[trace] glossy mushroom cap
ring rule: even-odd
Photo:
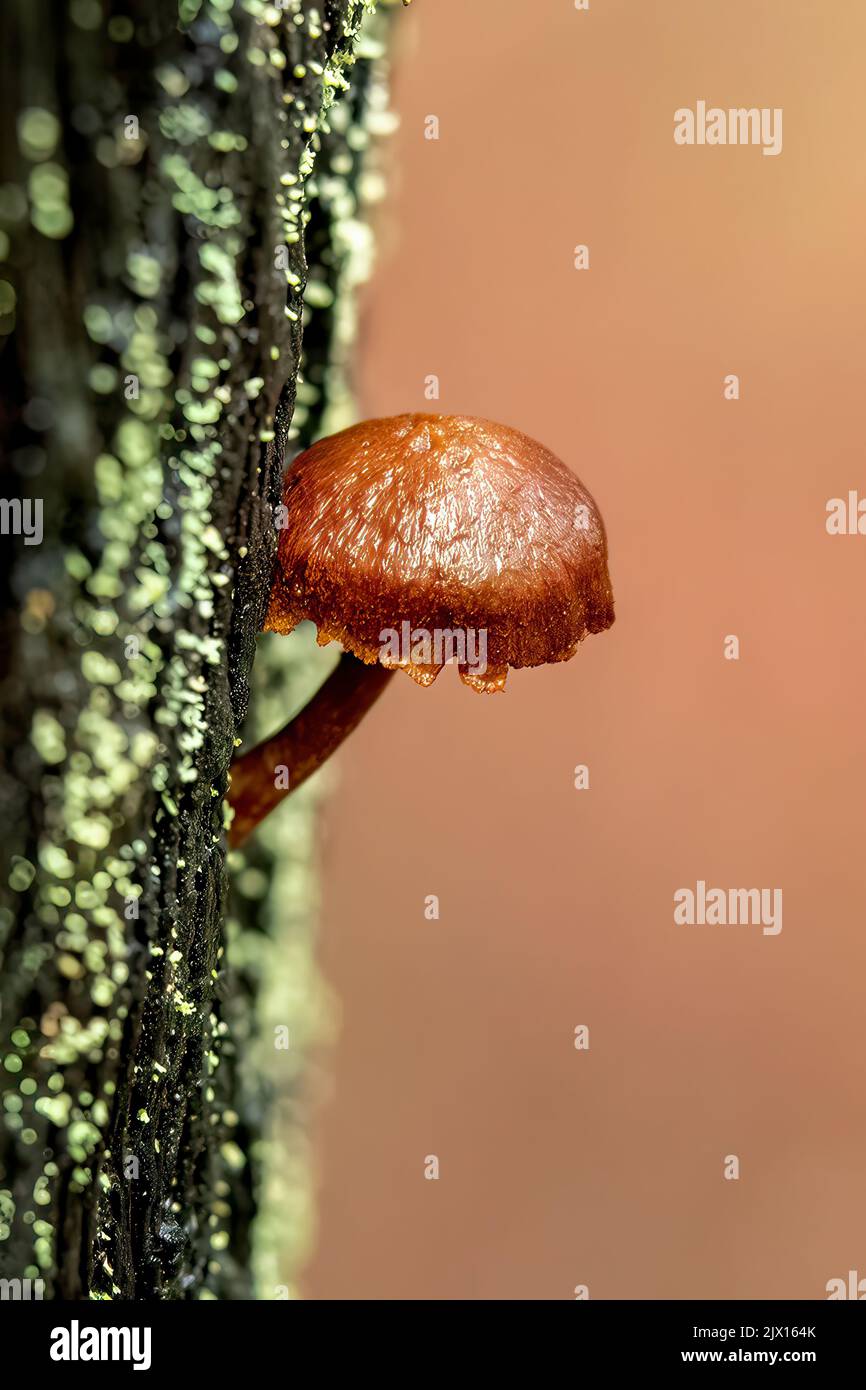
[[[364,422],[314,444],[287,470],[283,498],[289,522],[279,535],[278,563],[265,630],[289,632],[304,618],[317,624],[320,644],[335,639],[364,662],[399,665],[423,685],[436,678],[443,662],[394,660],[383,653],[383,633],[411,631],[486,633],[486,671],[479,672],[477,662],[460,663],[460,677],[479,691],[502,689],[508,669],[568,660],[585,635],[607,629],[615,620],[603,522],[592,497],[565,465],[539,443],[512,428],[470,417],[414,414]]]

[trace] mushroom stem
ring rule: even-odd
[[[228,835],[230,848],[238,847],[258,824],[288,795],[318,769],[357,726],[386,686],[394,671],[377,664],[367,665],[348,653],[344,653],[334,671],[304,708],[278,732],[233,761],[228,799],[235,813]],[[278,769],[287,769],[280,780],[288,783],[285,787],[276,785]]]

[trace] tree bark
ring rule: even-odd
[[[29,500],[32,509],[4,510],[4,751],[0,788],[6,868],[0,912],[0,1271],[5,1278],[43,1278],[47,1297],[125,1299],[251,1297],[250,1232],[260,1177],[254,1157],[268,1094],[245,1095],[239,1053],[256,1007],[257,972],[225,967],[226,884],[223,799],[234,745],[249,702],[249,674],[268,595],[284,454],[317,431],[328,403],[339,333],[344,250],[335,234],[341,197],[355,193],[376,47],[367,37],[367,1],[125,0],[123,6],[91,0],[8,0],[0,18],[2,145],[0,188],[0,414],[4,443],[3,499]],[[312,275],[317,306],[304,350],[308,399],[293,428],[307,284]],[[23,534],[41,506],[41,536]]]

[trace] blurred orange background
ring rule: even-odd
[[[330,1100],[318,1110],[320,1243],[303,1282],[308,1298],[571,1299],[579,1283],[595,1298],[824,1298],[827,1280],[866,1269],[866,1051],[863,1044],[866,538],[826,534],[826,501],[866,487],[862,440],[863,386],[866,6],[739,0],[719,5],[596,0],[582,13],[568,0],[418,0],[397,17],[393,104],[403,123],[390,148],[390,192],[378,221],[379,265],[364,306],[358,385],[364,416],[430,409],[494,417],[539,438],[566,461],[595,495],[607,523],[618,621],[563,666],[511,673],[504,696],[476,696],[449,671],[428,691],[399,676],[343,752],[323,835],[323,964],[344,1008]],[[672,139],[675,109],[707,104],[784,108],[783,153],[772,159],[754,147],[678,147]],[[785,925],[776,937],[755,926],[674,926],[672,893],[701,879],[713,886],[782,888]],[[574,790],[575,765],[589,765],[590,789]],[[740,376],[740,400],[724,399],[727,374]],[[590,269],[573,268],[575,245],[589,246]],[[439,403],[424,400],[428,375],[440,377]],[[440,1159],[439,1181],[424,1179],[425,1155]],[[440,896],[440,920],[424,919],[428,894]],[[574,1050],[577,1025],[589,1026],[590,1050]],[[724,1179],[726,1155],[739,1157],[740,1180]],[[740,660],[724,659],[727,635],[739,637]],[[439,141],[423,138],[429,114],[440,118]]]

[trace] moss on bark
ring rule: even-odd
[[[5,1277],[43,1277],[51,1294],[66,1298],[252,1297],[250,1231],[259,1179],[256,1155],[269,1089],[246,1084],[240,1061],[262,974],[244,951],[226,973],[224,922],[227,887],[222,801],[237,733],[247,710],[254,645],[267,595],[274,545],[272,514],[295,410],[309,253],[323,320],[310,335],[310,363],[296,439],[316,428],[331,389],[344,255],[330,198],[353,195],[362,141],[346,138],[351,125],[362,128],[375,42],[361,28],[372,6],[359,0],[265,4],[257,0],[132,0],[104,5],[95,0],[9,0],[1,16],[3,167],[0,183],[0,348],[5,497],[42,503],[42,544],[4,535],[11,561],[4,607],[5,673],[0,694],[7,734],[0,786],[5,856],[0,1031],[0,1266]],[[267,927],[255,922],[242,892],[235,937]],[[274,853],[260,850],[259,885],[270,879]]]

